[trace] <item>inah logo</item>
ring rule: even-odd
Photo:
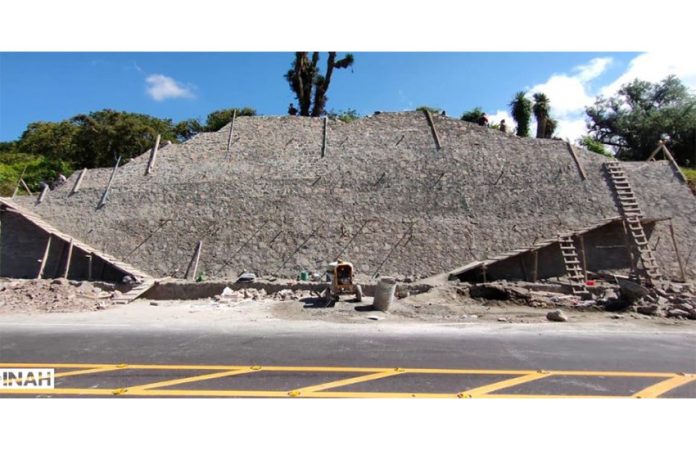
[[[42,368],[27,369],[15,368],[0,368],[0,390],[5,389],[54,389],[54,369]]]

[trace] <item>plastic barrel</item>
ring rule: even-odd
[[[395,294],[396,282],[394,278],[388,277],[382,277],[376,287],[373,304],[374,309],[385,312],[389,309]]]

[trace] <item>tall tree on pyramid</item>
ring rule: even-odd
[[[334,69],[344,69],[352,66],[354,61],[353,55],[349,53],[341,59],[337,60],[337,52],[328,52],[328,57],[324,74],[320,74],[319,65],[320,57],[319,52],[312,52],[311,59],[308,52],[296,52],[291,69],[284,75],[295,95],[299,104],[298,115],[318,117],[325,113],[325,107],[328,99],[327,92],[330,84]]]

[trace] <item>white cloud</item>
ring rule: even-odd
[[[195,96],[191,86],[186,86],[172,78],[161,74],[153,74],[146,77],[147,88],[147,92],[150,97],[156,101],[162,101],[167,99],[184,98],[194,98]]]
[[[490,125],[499,124],[503,120],[505,120],[507,126],[508,132],[515,128],[515,123],[512,117],[508,111],[502,110],[498,110],[493,114],[487,114],[488,119]]]
[[[690,57],[684,53],[644,53],[636,57],[630,62],[627,70],[613,82],[601,89],[599,93],[604,96],[610,96],[616,93],[621,86],[634,80],[637,78],[643,80],[653,82],[659,82],[671,74],[675,75],[687,86],[692,89],[696,90],[696,58]]]
[[[577,72],[576,77],[581,81],[588,82],[596,78],[604,72],[613,61],[612,58],[606,57],[604,58],[595,58],[585,65],[576,66],[572,71]]]
[[[595,58],[585,65],[576,66],[572,70],[573,74],[554,74],[544,83],[533,86],[529,91],[530,97],[532,93],[543,92],[548,96],[551,102],[552,113],[560,119],[584,111],[584,107],[593,103],[594,99],[590,92],[590,87],[589,83],[603,73],[612,62],[612,58]]]

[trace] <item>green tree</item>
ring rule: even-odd
[[[335,112],[337,111],[332,111],[327,114],[328,118],[336,119],[346,123],[349,123],[356,120],[360,118],[360,116],[355,109],[348,109]]]
[[[104,110],[75,116],[70,121],[78,127],[72,143],[77,149],[76,154],[72,161],[77,167],[99,167],[112,166],[119,156],[123,157],[125,161],[140,154],[148,148],[152,146],[158,134],[162,135],[162,140],[176,140],[171,119],[161,119],[146,115],[110,110]]]
[[[645,160],[657,146],[660,139],[666,134],[669,138],[668,147],[680,165],[696,167],[696,96],[690,92],[677,77],[671,75],[660,82],[653,83],[637,79],[622,86],[616,94],[607,98],[599,97],[593,106],[586,108],[588,132],[596,141],[619,148],[616,157],[627,160]]]
[[[611,152],[609,152],[603,144],[595,139],[588,135],[585,135],[578,139],[577,143],[584,147],[588,150],[601,155],[606,156],[612,156]]]
[[[416,111],[422,111],[420,112],[428,111],[432,114],[435,115],[439,115],[443,112],[440,108],[424,105],[416,108]]]
[[[464,121],[478,124],[480,118],[484,116],[485,114],[481,107],[475,107],[475,108],[462,114],[461,119]]]
[[[517,136],[525,137],[529,137],[529,130],[532,111],[532,104],[530,100],[526,98],[526,92],[522,91],[516,93],[510,104],[512,117],[517,122],[517,130],[516,132]]]
[[[55,160],[64,160],[69,161],[74,159],[79,153],[79,149],[74,143],[75,137],[80,128],[71,121],[62,121],[60,122],[38,122],[30,123],[14,146],[16,152],[38,155],[42,155]]]
[[[211,113],[207,116],[206,123],[202,131],[213,132],[218,131],[231,121],[236,110],[236,117],[245,116],[256,116],[256,110],[247,106],[242,108],[233,108],[217,110]]]
[[[287,81],[299,104],[299,115],[304,116],[320,117],[325,111],[325,107],[328,99],[327,94],[331,81],[334,69],[344,69],[352,66],[355,58],[349,53],[343,58],[337,60],[337,52],[328,52],[328,56],[324,75],[320,74],[318,66],[320,58],[319,52],[312,52],[311,60],[308,52],[296,52],[291,68],[285,75]]]
[[[550,138],[553,133],[547,133],[547,129],[550,112],[550,100],[544,93],[534,93],[533,98],[534,102],[533,107],[533,111],[537,124],[536,138]]]
[[[189,139],[194,136],[198,133],[204,130],[204,128],[197,119],[188,119],[179,122],[176,124],[173,131],[178,141],[184,141]]]

